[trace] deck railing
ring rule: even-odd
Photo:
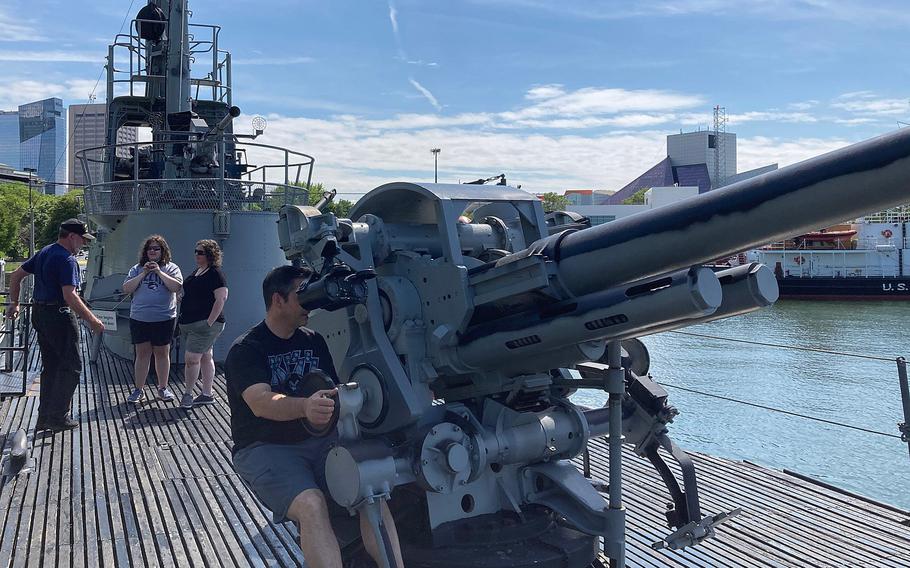
[[[95,184],[85,188],[85,205],[87,214],[123,214],[147,209],[162,210],[248,211],[267,211],[276,212],[284,204],[306,204],[308,191],[304,188],[266,182],[212,178],[191,179],[132,180]]]
[[[28,361],[30,357],[31,335],[30,317],[32,304],[28,301],[32,297],[33,283],[33,277],[29,276],[21,282],[19,300],[27,300],[20,302],[21,311],[15,320],[7,319],[4,312],[9,304],[8,297],[10,292],[4,287],[0,289],[0,298],[7,301],[0,301],[0,400],[10,397],[18,397],[26,395],[29,385]]]
[[[149,142],[134,142],[102,146],[81,150],[75,154],[87,181],[84,194],[86,213],[95,215],[128,213],[145,209],[179,209],[213,211],[276,211],[284,204],[306,204],[314,160],[312,156],[279,147],[238,140],[231,135],[207,137],[199,134],[190,133],[172,139]],[[209,155],[212,160],[199,166],[192,160],[174,156],[181,149],[189,155]],[[104,179],[96,179],[101,171],[105,172]]]

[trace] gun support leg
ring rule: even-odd
[[[674,500],[674,508],[666,512],[668,524],[676,530],[663,539],[652,544],[652,548],[657,549],[667,548],[676,550],[695,545],[715,535],[715,528],[741,512],[739,508],[711,516],[701,517],[694,464],[688,455],[664,434],[644,450],[645,454],[660,474]],[[680,489],[678,482],[663,459],[658,453],[658,446],[662,447],[670,453],[680,466],[683,478],[683,489]]]
[[[699,516],[699,506],[694,466],[688,456],[666,436],[662,436],[658,443],[653,444],[645,449],[645,455],[659,473],[667,488],[673,500],[673,509],[666,512],[669,527],[678,528],[693,520],[697,520]],[[679,461],[683,476],[683,489],[679,484],[666,462],[658,453],[659,446],[663,446]]]
[[[382,498],[377,498],[369,502],[365,502],[361,507],[361,514],[365,515],[370,526],[376,543],[376,560],[380,568],[395,568],[396,564],[394,551],[389,534],[382,515]]]
[[[896,359],[897,366],[902,400],[903,413],[904,417],[904,422],[898,424],[901,435],[901,440],[908,444],[908,449],[910,449],[910,386],[908,386],[907,366],[906,361],[902,356]]]
[[[609,436],[608,440],[609,456],[609,507],[614,516],[615,522],[611,523],[604,538],[605,549],[610,559],[611,568],[625,568],[625,514],[622,501],[622,399],[625,392],[624,374],[621,359],[621,345],[619,341],[610,341],[607,346],[607,360],[609,367],[607,374],[607,384],[609,415]]]

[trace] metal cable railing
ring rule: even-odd
[[[910,382],[908,382],[907,364],[904,357],[890,358],[886,357],[845,352],[835,350],[787,345],[731,338],[691,332],[677,331],[670,331],[674,334],[774,348],[821,353],[840,356],[858,358],[875,361],[892,362],[896,363],[903,412],[904,422],[898,423],[899,434],[892,434],[837,421],[817,417],[750,402],[670,383],[663,381],[659,381],[662,385],[699,395],[758,408],[827,424],[892,438],[899,438],[902,442],[907,443],[910,451]]]

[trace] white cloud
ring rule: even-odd
[[[547,85],[543,85],[532,88],[526,93],[525,98],[529,100],[541,100],[554,98],[565,94],[565,91],[562,85],[556,84],[551,84]]]
[[[70,79],[61,83],[39,82],[41,81],[11,79],[0,83],[0,109],[7,110],[13,110],[22,104],[52,97],[58,97],[63,99],[65,104],[86,102],[97,81],[86,79]]]
[[[260,142],[316,153],[317,163],[313,179],[336,188],[349,199],[390,181],[430,181],[433,173],[433,161],[429,149],[440,146],[439,165],[440,180],[446,182],[466,181],[505,172],[511,185],[521,184],[529,192],[563,191],[569,187],[617,190],[665,156],[666,129],[572,133],[513,128],[496,128],[496,113],[466,114],[450,117],[416,114],[400,115],[388,119],[373,120],[350,114],[327,119],[298,118],[276,115],[269,116],[269,128]],[[739,137],[738,166],[743,171],[776,162],[784,166],[845,146],[852,141],[842,138],[801,138]],[[265,159],[254,155],[251,160],[261,165]]]
[[[106,54],[100,51],[95,53],[87,52],[51,51],[30,51],[0,50],[0,61],[17,62],[79,62],[104,64]]]
[[[906,25],[910,21],[910,17],[903,3],[895,0],[880,0],[876,4],[861,0],[738,0],[734,3],[727,0],[638,0],[634,2],[600,2],[592,0],[566,0],[558,3],[547,0],[481,0],[485,4],[492,2],[508,6],[552,12],[559,16],[595,20],[612,20],[638,18],[670,17],[691,14],[709,16],[725,16],[729,15],[759,17],[775,20],[831,20],[882,26]]]
[[[397,58],[402,61],[408,61],[408,57],[402,46],[399,30],[397,15],[397,10],[392,2],[388,2],[389,10],[389,17],[395,42],[397,49]]]
[[[433,61],[425,61],[421,59],[413,59],[408,56],[402,44],[399,28],[398,17],[398,12],[393,3],[389,1],[389,19],[391,24],[393,36],[395,41],[397,52],[396,59],[409,65],[432,67],[438,67],[438,63]]]
[[[434,95],[427,89],[413,78],[409,78],[409,82],[417,89],[420,94],[424,96],[437,111],[441,111],[442,107]]]
[[[233,59],[232,64],[237,65],[290,65],[311,63],[315,61],[312,57],[301,56],[297,57],[270,57],[248,58]]]
[[[848,126],[858,126],[878,122],[878,120],[871,118],[854,118],[850,119],[836,119],[833,121],[837,124],[840,124]]]
[[[702,123],[709,114],[677,114],[673,110],[701,104],[701,97],[654,90],[595,89],[589,88],[568,92],[555,85],[531,88],[524,97],[533,104],[502,112],[463,113],[451,116],[442,116],[435,114],[400,114],[387,119],[367,120],[349,116],[335,117],[344,120],[357,120],[360,127],[375,130],[400,130],[473,125],[493,129],[552,129],[575,130],[598,128],[645,128],[673,122]],[[412,78],[411,83],[418,92],[427,99],[438,112],[443,107],[431,92]]]
[[[804,112],[787,112],[765,111],[751,111],[746,113],[736,114],[727,114],[728,123],[733,125],[756,121],[766,121],[792,123],[813,123],[818,121],[817,118]]]
[[[805,111],[818,106],[819,102],[818,100],[810,99],[810,100],[799,102],[790,103],[788,106],[789,109],[800,111]]]
[[[574,118],[534,119],[521,119],[513,121],[494,124],[499,128],[538,128],[575,130],[607,127],[622,128],[635,128],[650,127],[676,120],[676,114],[625,114],[611,117],[593,117],[593,116]]]
[[[435,62],[426,62],[422,60],[407,60],[406,63],[410,65],[422,66],[433,67],[437,67],[439,63]]]
[[[0,34],[0,42],[18,42],[41,41],[47,41],[47,38],[38,33],[31,25],[33,23],[22,18],[21,15],[13,16],[6,13],[4,8],[0,8],[0,30],[3,30]]]
[[[782,167],[796,163],[849,145],[852,141],[841,138],[824,139],[820,138],[802,138],[790,140],[760,136],[738,139],[737,156],[738,171],[745,171],[772,163],[777,163]]]
[[[843,94],[831,103],[831,107],[862,115],[887,116],[905,116],[910,114],[910,101],[906,99],[882,98],[869,91],[861,91]]]
[[[383,129],[400,130],[447,127],[456,126],[490,126],[494,119],[493,115],[486,113],[464,113],[459,115],[449,116],[443,116],[435,114],[400,114],[390,119],[370,120],[362,120],[355,116],[348,115],[336,118],[349,122],[355,122],[362,127],[375,131]]]
[[[397,38],[399,31],[397,17],[397,11],[393,4],[390,1],[389,6],[389,16],[392,27],[393,33]]]
[[[508,131],[485,131],[466,126],[436,126],[415,130],[382,130],[374,128],[374,123],[350,115],[334,121],[273,116],[262,142],[307,151],[317,149],[317,166],[313,178],[346,193],[363,193],[383,183],[396,180],[426,181],[432,178],[433,163],[429,148],[442,147],[439,157],[440,180],[457,182],[506,172],[511,184],[521,184],[528,192],[561,191],[568,187],[586,187],[617,189],[649,167],[664,153],[664,132],[632,132],[605,134],[600,136],[554,135]],[[252,161],[264,163],[254,155]]]
[[[537,103],[517,111],[502,113],[502,117],[507,120],[515,120],[539,118],[549,116],[565,116],[569,117],[590,116],[640,111],[650,111],[663,112],[694,107],[706,103],[701,96],[680,94],[669,91],[655,90],[631,90],[615,88],[584,88],[569,92],[561,91],[559,87],[552,85],[532,88],[525,97]]]

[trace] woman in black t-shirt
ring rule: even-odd
[[[181,408],[191,408],[195,405],[211,404],[215,402],[212,391],[215,369],[213,357],[213,345],[224,328],[223,309],[228,296],[226,279],[221,269],[222,252],[216,241],[206,239],[197,242],[194,251],[197,268],[184,280],[183,287],[184,294],[181,305],[181,313],[179,318],[180,332],[184,338],[185,358],[185,389],[181,401]],[[200,372],[202,377],[201,394],[193,399],[192,392]]]

